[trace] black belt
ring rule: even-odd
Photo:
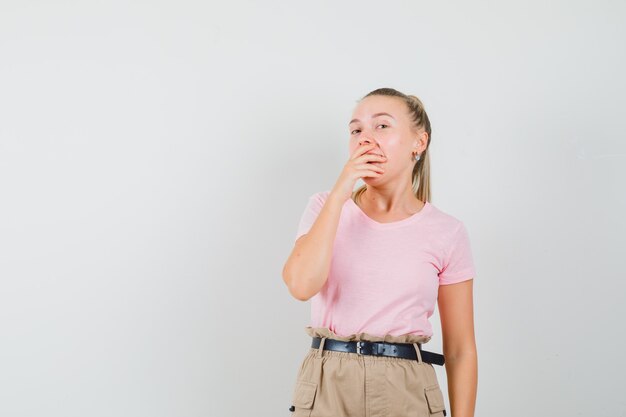
[[[417,354],[412,343],[394,343],[382,342],[360,341],[353,341],[347,342],[329,338],[326,338],[324,345],[324,350],[328,350],[346,352],[356,353],[360,355],[371,355],[393,357],[403,358],[417,360]],[[418,342],[418,346],[423,361],[430,364],[444,365],[444,355],[423,350]],[[311,346],[314,348],[319,348],[321,337],[313,337]]]

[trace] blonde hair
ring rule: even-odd
[[[374,95],[398,97],[404,101],[408,108],[413,124],[412,128],[417,132],[423,127],[428,135],[427,145],[424,151],[420,154],[420,158],[415,164],[412,173],[412,184],[413,192],[417,198],[423,202],[431,202],[430,174],[429,147],[431,139],[431,125],[423,104],[421,100],[415,95],[407,95],[392,88],[380,88],[370,92],[361,99]],[[356,203],[359,196],[366,190],[367,185],[365,184],[353,192],[352,197]]]

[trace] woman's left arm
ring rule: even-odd
[[[458,283],[439,286],[438,299],[438,306],[442,329],[442,342],[448,385],[448,394],[450,402],[451,417],[474,417],[477,388],[477,354],[474,331],[473,308],[473,278]]]

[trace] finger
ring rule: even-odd
[[[378,155],[372,154],[365,154],[355,158],[354,163],[360,165],[361,167],[364,163],[366,167],[367,166],[383,166],[387,161],[386,157]]]
[[[380,154],[374,153],[369,153],[375,148],[369,148],[369,147],[365,149],[356,153],[354,158],[352,159],[358,162],[363,162],[376,160],[377,161],[382,161],[386,160],[384,156],[382,159]]]
[[[370,144],[364,144],[359,146],[351,156],[351,159],[354,159],[364,154],[374,148],[376,146],[372,143],[368,143]]]
[[[357,166],[358,169],[372,169],[372,170],[384,172],[385,170],[386,169],[381,166],[373,163],[365,163]]]
[[[367,154],[362,155],[356,159],[360,162],[365,161],[363,162],[370,163],[383,163],[387,161],[387,159],[385,156],[376,154],[371,154],[365,153]]]
[[[378,177],[384,174],[382,172],[378,172],[371,170],[367,169],[363,169],[361,170],[357,170],[358,176],[362,178],[363,177]]]

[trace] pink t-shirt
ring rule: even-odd
[[[416,334],[432,336],[432,328],[428,319],[433,313],[438,293],[438,286],[456,283],[474,278],[475,271],[468,233],[462,221],[440,210],[428,202],[419,212],[403,220],[387,223],[379,223],[368,216],[350,197],[343,206],[334,243],[329,275],[326,283],[318,293],[311,298],[310,327],[327,327],[337,335],[344,336],[362,332],[380,336],[388,335]],[[311,195],[299,223],[296,239],[308,232],[315,221],[330,191],[322,191]]]

